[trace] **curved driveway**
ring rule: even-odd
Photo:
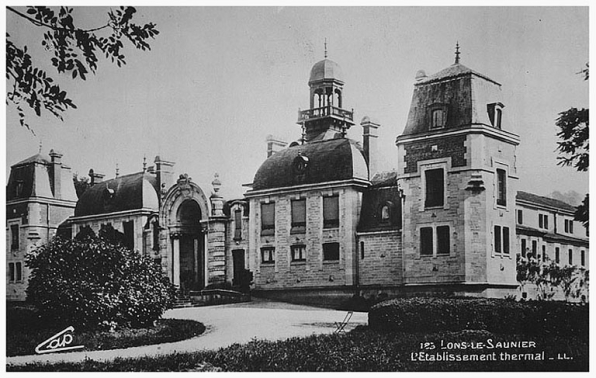
[[[253,339],[280,340],[297,336],[306,336],[314,334],[331,333],[336,329],[335,322],[342,322],[347,312],[255,299],[252,302],[204,307],[176,309],[167,311],[164,315],[165,318],[190,319],[202,322],[206,327],[206,332],[197,337],[177,342],[121,349],[101,351],[88,351],[42,355],[7,357],[6,364],[23,364],[31,362],[52,362],[65,361],[76,362],[87,358],[99,361],[113,359],[117,357],[135,357],[204,350],[216,349],[238,343],[245,343]],[[367,325],[367,313],[355,312],[345,330],[352,329],[358,325]]]

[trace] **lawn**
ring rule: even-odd
[[[132,328],[120,329],[115,331],[87,332],[75,329],[72,345],[84,345],[84,350],[99,350],[114,349],[179,341],[200,335],[206,330],[202,323],[190,320],[160,319],[154,327],[145,329],[136,329]],[[35,354],[35,349],[37,345],[64,329],[65,325],[48,326],[39,319],[33,306],[24,304],[7,303],[7,333],[6,338],[7,356],[14,356]]]
[[[549,336],[504,335],[481,331],[440,332],[431,334],[411,333],[384,333],[375,331],[367,327],[360,327],[351,332],[342,334],[320,335],[274,342],[255,340],[247,344],[237,344],[214,351],[174,354],[156,357],[118,359],[108,362],[100,362],[88,359],[78,363],[32,364],[21,366],[7,366],[7,371],[147,371],[172,372],[217,370],[237,372],[256,371],[299,371],[306,372],[327,371],[374,371],[378,372],[413,371],[588,371],[588,338]],[[489,341],[496,348],[479,350],[467,349],[448,349],[440,350],[441,344],[446,347],[448,343],[482,343]],[[523,340],[534,342],[534,347],[503,348],[499,343]],[[507,360],[507,356],[531,355],[535,357],[544,353],[545,360]],[[419,361],[422,350],[428,352],[428,356],[447,356],[441,361]],[[463,357],[475,355],[490,355],[496,355],[496,360],[479,361],[480,357]],[[477,361],[449,361],[450,358],[457,358],[478,359]],[[432,344],[436,346],[435,350],[423,349]],[[564,356],[571,359],[556,359]]]

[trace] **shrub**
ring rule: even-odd
[[[381,331],[418,332],[427,332],[471,330],[485,330],[498,333],[533,335],[547,334],[556,335],[571,335],[587,337],[588,333],[588,307],[584,305],[574,305],[561,302],[547,302],[541,301],[517,302],[500,299],[472,298],[452,298],[448,299],[432,298],[411,298],[386,301],[374,306],[369,312],[369,327]]]
[[[117,326],[143,327],[150,325],[161,316],[164,311],[172,306],[174,288],[158,266],[150,259],[100,237],[89,234],[68,240],[57,237],[27,255],[26,262],[31,271],[27,292],[28,298],[38,307],[41,317],[55,324],[71,325],[84,328],[113,328]]]

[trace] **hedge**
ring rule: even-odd
[[[373,329],[381,331],[414,332],[427,332],[473,330],[485,330],[497,333],[533,335],[541,335],[545,334],[566,336],[573,335],[587,337],[589,326],[588,306],[571,304],[563,302],[541,301],[518,302],[504,299],[469,298],[401,298],[383,302],[373,306],[369,312],[369,326]]]

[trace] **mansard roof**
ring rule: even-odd
[[[75,209],[75,217],[105,214],[130,210],[144,209],[159,210],[158,193],[158,186],[156,176],[153,174],[145,172],[136,173],[117,177],[113,179],[101,182],[96,184],[85,191],[79,200]]]
[[[565,202],[559,200],[530,193],[522,191],[517,191],[516,201],[524,201],[539,206],[548,207],[574,213],[577,208]]]
[[[368,168],[362,150],[354,140],[340,137],[335,139],[327,139],[294,146],[284,149],[275,153],[264,162],[255,174],[252,191],[279,188],[285,188],[300,185],[312,184],[355,179],[368,180]],[[300,159],[306,162],[306,168],[301,171],[297,166]]]
[[[456,63],[434,74],[423,79],[416,83],[416,85],[428,84],[432,82],[451,79],[461,76],[473,74],[498,85],[501,85],[487,76],[471,69],[459,63]]]
[[[401,230],[402,216],[401,198],[400,197],[396,179],[397,175],[397,171],[389,171],[376,174],[373,178],[372,182],[372,186],[363,192],[361,211],[359,222],[357,228],[357,232],[369,232],[382,231]],[[383,207],[387,207],[388,214],[388,219],[383,219]]]

